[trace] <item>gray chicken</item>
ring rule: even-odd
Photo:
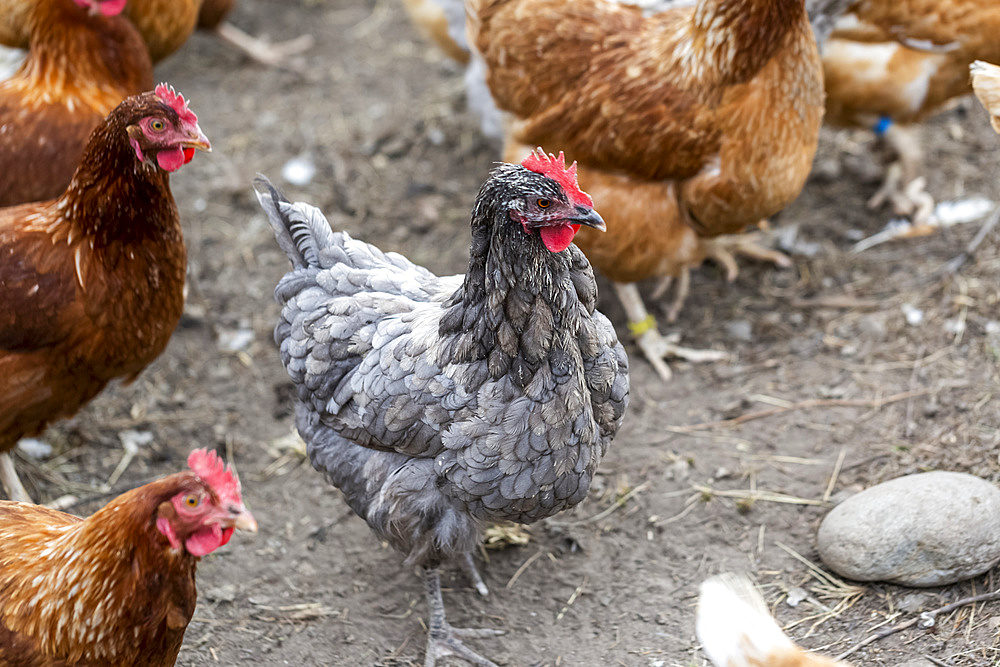
[[[441,278],[400,256],[332,231],[320,210],[303,203],[290,203],[263,177],[255,182],[259,200],[293,266],[274,291],[283,311],[274,333],[282,361],[297,388],[296,423],[314,467],[325,475],[376,534],[423,568],[430,617],[425,666],[452,654],[479,666],[495,665],[464,645],[459,637],[487,637],[501,632],[452,628],[445,619],[437,566],[452,557],[465,566],[481,594],[487,592],[470,558],[485,521],[506,520],[530,524],[583,501],[595,470],[621,423],[628,396],[627,358],[610,322],[596,308],[597,289],[591,265],[571,241],[579,225],[605,228],[588,195],[577,188],[574,166],[538,151],[521,164],[499,164],[480,190],[472,212],[472,240],[468,274]]]

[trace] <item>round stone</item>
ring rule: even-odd
[[[932,586],[945,585],[981,574],[1000,562],[1000,489],[980,478],[962,473],[940,471],[905,476],[876,486],[850,497],[832,510],[823,520],[818,531],[817,546],[820,557],[827,566],[842,576],[859,581],[882,581],[909,586]]]

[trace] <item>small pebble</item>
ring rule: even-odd
[[[903,304],[901,308],[907,323],[911,326],[916,326],[922,323],[924,316],[924,311],[909,304]]]
[[[939,471],[901,477],[868,489],[842,502],[825,517],[818,531],[817,550],[825,564],[843,577],[860,581],[880,581],[918,587],[944,585],[972,577],[987,571],[1000,561],[1000,490],[992,484],[969,474]]]
[[[727,323],[726,328],[727,332],[730,337],[743,342],[750,342],[753,340],[751,323],[747,320],[736,320]]]

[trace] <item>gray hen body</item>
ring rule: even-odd
[[[275,333],[282,361],[298,390],[297,425],[313,462],[379,536],[407,555],[409,562],[430,566],[474,547],[482,520],[507,520],[530,523],[583,501],[596,467],[621,422],[628,395],[627,360],[609,321],[596,310],[596,285],[589,263],[575,245],[560,253],[549,253],[537,238],[508,223],[497,230],[481,221],[492,214],[482,192],[473,215],[472,255],[467,276],[439,277],[395,254],[331,231],[321,213],[312,207],[259,197],[293,266],[274,292],[283,309]]]

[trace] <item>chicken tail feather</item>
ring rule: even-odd
[[[320,267],[320,252],[334,243],[333,233],[326,218],[318,208],[302,202],[292,203],[265,176],[258,174],[253,183],[256,195],[269,220],[279,245],[283,249],[295,268]]]
[[[701,584],[697,621],[697,633],[705,651],[714,665],[729,667],[754,667],[777,663],[771,661],[774,655],[797,650],[795,646],[782,631],[770,615],[764,602],[752,583],[745,577],[729,573],[712,577]],[[786,664],[799,664],[794,661]]]

